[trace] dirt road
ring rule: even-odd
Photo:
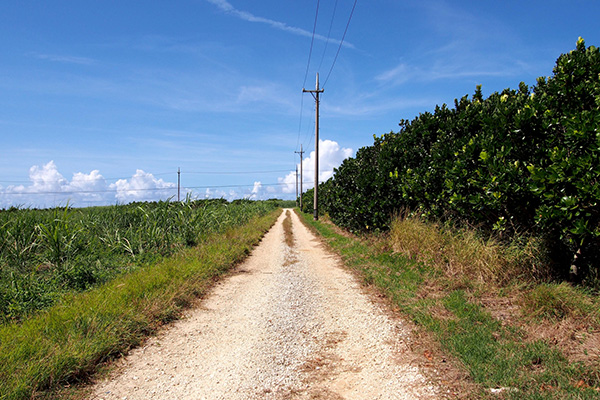
[[[189,311],[187,316],[129,355],[111,377],[94,388],[91,399],[376,399],[425,399],[437,397],[437,392],[410,362],[411,358],[406,343],[409,332],[397,321],[392,321],[380,307],[371,301],[351,275],[339,267],[338,258],[326,251],[291,211],[294,244],[290,247],[285,242],[283,228],[285,211],[245,263],[239,266],[236,273],[219,283],[198,308]]]

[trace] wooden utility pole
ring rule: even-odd
[[[296,164],[296,175],[295,173],[296,181],[296,206],[298,206],[298,168]]]
[[[177,196],[178,198],[178,202],[180,202],[180,169],[178,166],[178,192]]]
[[[302,211],[302,197],[303,189],[302,185],[303,179],[303,165],[302,167],[303,155],[304,151],[303,150],[302,143],[301,146],[301,150],[300,152],[296,151],[294,152],[300,154],[300,208]]]
[[[314,221],[318,220],[318,186],[319,182],[318,178],[319,174],[319,169],[318,165],[319,161],[319,150],[318,152],[319,144],[319,94],[323,92],[323,89],[319,89],[319,75],[317,72],[316,79],[316,90],[307,90],[303,88],[303,92],[308,92],[312,94],[315,100],[316,104],[316,110],[315,133],[315,169],[314,192]]]

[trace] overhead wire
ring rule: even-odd
[[[310,140],[309,145],[306,147],[310,149],[314,141],[314,135],[315,125],[315,121],[313,120],[311,125],[309,125],[310,129],[307,129],[307,130],[303,143],[304,144],[308,141],[306,140]]]
[[[346,35],[357,3],[357,0],[354,0],[354,3],[347,22],[342,38],[339,45],[334,59],[328,74],[322,87],[324,88],[326,85],[332,72],[335,65],[338,57]]]
[[[270,173],[285,172],[289,172],[289,169],[284,169],[280,170],[272,170],[250,171],[225,171],[221,172],[209,171],[187,171],[184,173],[189,174],[200,174],[221,175],[225,175],[232,174],[230,175],[245,174],[251,174]]]
[[[279,170],[271,170],[249,171],[186,171],[181,173],[190,174],[204,174],[221,175],[225,175],[232,174],[230,175],[245,174],[252,174],[269,173],[290,172],[286,169],[281,169]],[[31,183],[31,180],[0,180],[0,183]],[[147,173],[153,176],[175,175],[178,171],[173,171],[175,172],[149,173]],[[108,178],[102,177],[105,181],[118,180],[127,180],[132,178],[132,176],[127,177],[118,177]],[[48,184],[56,183],[60,183],[64,181],[69,181],[65,178],[62,180],[44,180],[43,183]]]
[[[314,41],[319,12],[320,0],[317,0],[317,4],[316,8],[314,21],[310,47],[304,79],[303,84],[303,88],[305,87],[311,60]],[[298,133],[298,137],[295,151],[297,151],[300,143],[300,138],[302,122],[303,106],[303,101],[304,97],[302,93],[301,98],[300,113]]]
[[[30,183],[31,179],[29,180],[0,180],[0,183]],[[104,180],[109,181],[114,180],[129,179],[133,176],[129,176],[127,177],[102,177]],[[175,171],[173,172],[151,173],[150,174],[154,176],[160,176],[176,174],[177,172]],[[59,183],[63,181],[68,181],[68,179],[64,178],[61,180],[45,180],[42,182],[47,183]]]
[[[325,45],[319,65],[318,70],[320,70],[326,53],[330,38],[332,28],[337,8],[338,0],[335,1],[335,2],[333,11],[329,28]]]
[[[306,70],[303,84],[303,88],[305,86],[308,74],[312,53],[316,29],[318,18],[320,0],[317,0],[317,4],[314,21],[313,29],[310,48],[309,53]]]
[[[354,0],[348,19],[345,26],[344,32],[338,46],[335,56],[327,74],[325,81],[321,86],[322,90],[326,86],[331,76],[333,70],[335,66],[346,37],[352,18],[356,8],[357,0]],[[336,0],[334,4],[333,11],[329,27],[327,38],[319,66],[318,71],[320,71],[324,60],[330,39],[333,25],[337,11],[338,0]],[[316,32],[316,27],[319,8],[319,0],[317,3],[317,11],[315,17],[307,66],[305,73],[304,83],[303,86],[305,86],[309,69],[314,43],[314,39]],[[303,98],[302,96],[301,104],[300,119],[298,133],[298,140],[296,146],[296,151],[298,150],[298,146],[300,143],[305,144],[308,137],[308,134],[302,142],[300,141],[302,126],[303,104]],[[314,137],[310,139],[314,143]]]
[[[298,129],[297,141],[295,151],[298,151],[298,149],[300,142],[301,130],[302,126],[303,108],[303,101],[304,97],[302,92],[301,97],[300,113]]]
[[[120,192],[161,192],[177,190],[177,185],[171,182],[171,186],[165,187],[143,188],[136,188],[116,189],[116,188],[92,190],[45,190],[27,191],[31,186],[27,187],[22,191],[8,191],[0,189],[0,196],[4,196],[11,195],[15,196],[32,195],[64,195],[87,194],[117,193]],[[231,175],[252,174],[262,174],[286,172],[290,172],[290,169],[280,169],[277,170],[241,171],[187,171],[183,174]],[[206,189],[229,188],[234,188],[253,187],[254,183],[250,184],[214,185],[192,186],[186,186],[181,188],[190,189]],[[261,184],[267,186],[275,186],[286,185],[282,182],[276,183]],[[159,175],[176,174],[175,171],[170,173],[165,173],[151,174],[154,176]],[[62,181],[46,181],[43,183],[58,183]],[[129,179],[127,178],[109,178],[112,179]],[[26,183],[25,181],[18,181]]]
[[[54,191],[19,192],[10,192],[0,193],[3,195],[61,195],[84,194],[116,193],[119,192],[149,192],[164,191],[177,190],[177,186],[170,186],[172,187],[156,188],[131,188],[119,190],[117,189],[89,190]],[[250,184],[224,185],[183,186],[182,187],[184,189],[206,189],[229,188],[234,188],[253,187],[255,183]],[[284,182],[279,182],[275,183],[261,183],[262,186],[283,186],[288,184]]]

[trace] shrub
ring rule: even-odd
[[[566,276],[572,263],[575,271],[591,280],[600,278],[600,147],[600,53],[595,46],[587,47],[580,37],[576,49],[559,57],[551,77],[539,79],[532,89],[522,82],[517,90],[506,89],[484,99],[479,85],[471,99],[466,96],[455,100],[453,109],[444,104],[436,107],[433,113],[422,113],[411,121],[401,120],[399,133],[390,132],[374,139],[374,144],[360,149],[354,158],[346,159],[335,172],[334,177],[323,185],[323,205],[335,223],[353,231],[388,230],[393,215],[407,208],[419,215],[444,220],[465,221],[487,233],[508,241],[522,233],[533,234],[545,241],[547,248],[555,251],[554,262],[559,273]]]

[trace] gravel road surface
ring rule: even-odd
[[[291,247],[285,244],[283,222],[286,215],[286,210],[248,258],[232,275],[221,281],[197,307],[188,311],[186,316],[126,356],[113,374],[93,388],[91,399],[397,399],[421,399],[438,398],[438,392],[411,362],[412,358],[407,345],[410,333],[399,321],[390,319],[381,306],[371,301],[354,277],[341,268],[339,258],[326,251],[319,241],[299,220],[295,213],[291,212],[294,243]]]

